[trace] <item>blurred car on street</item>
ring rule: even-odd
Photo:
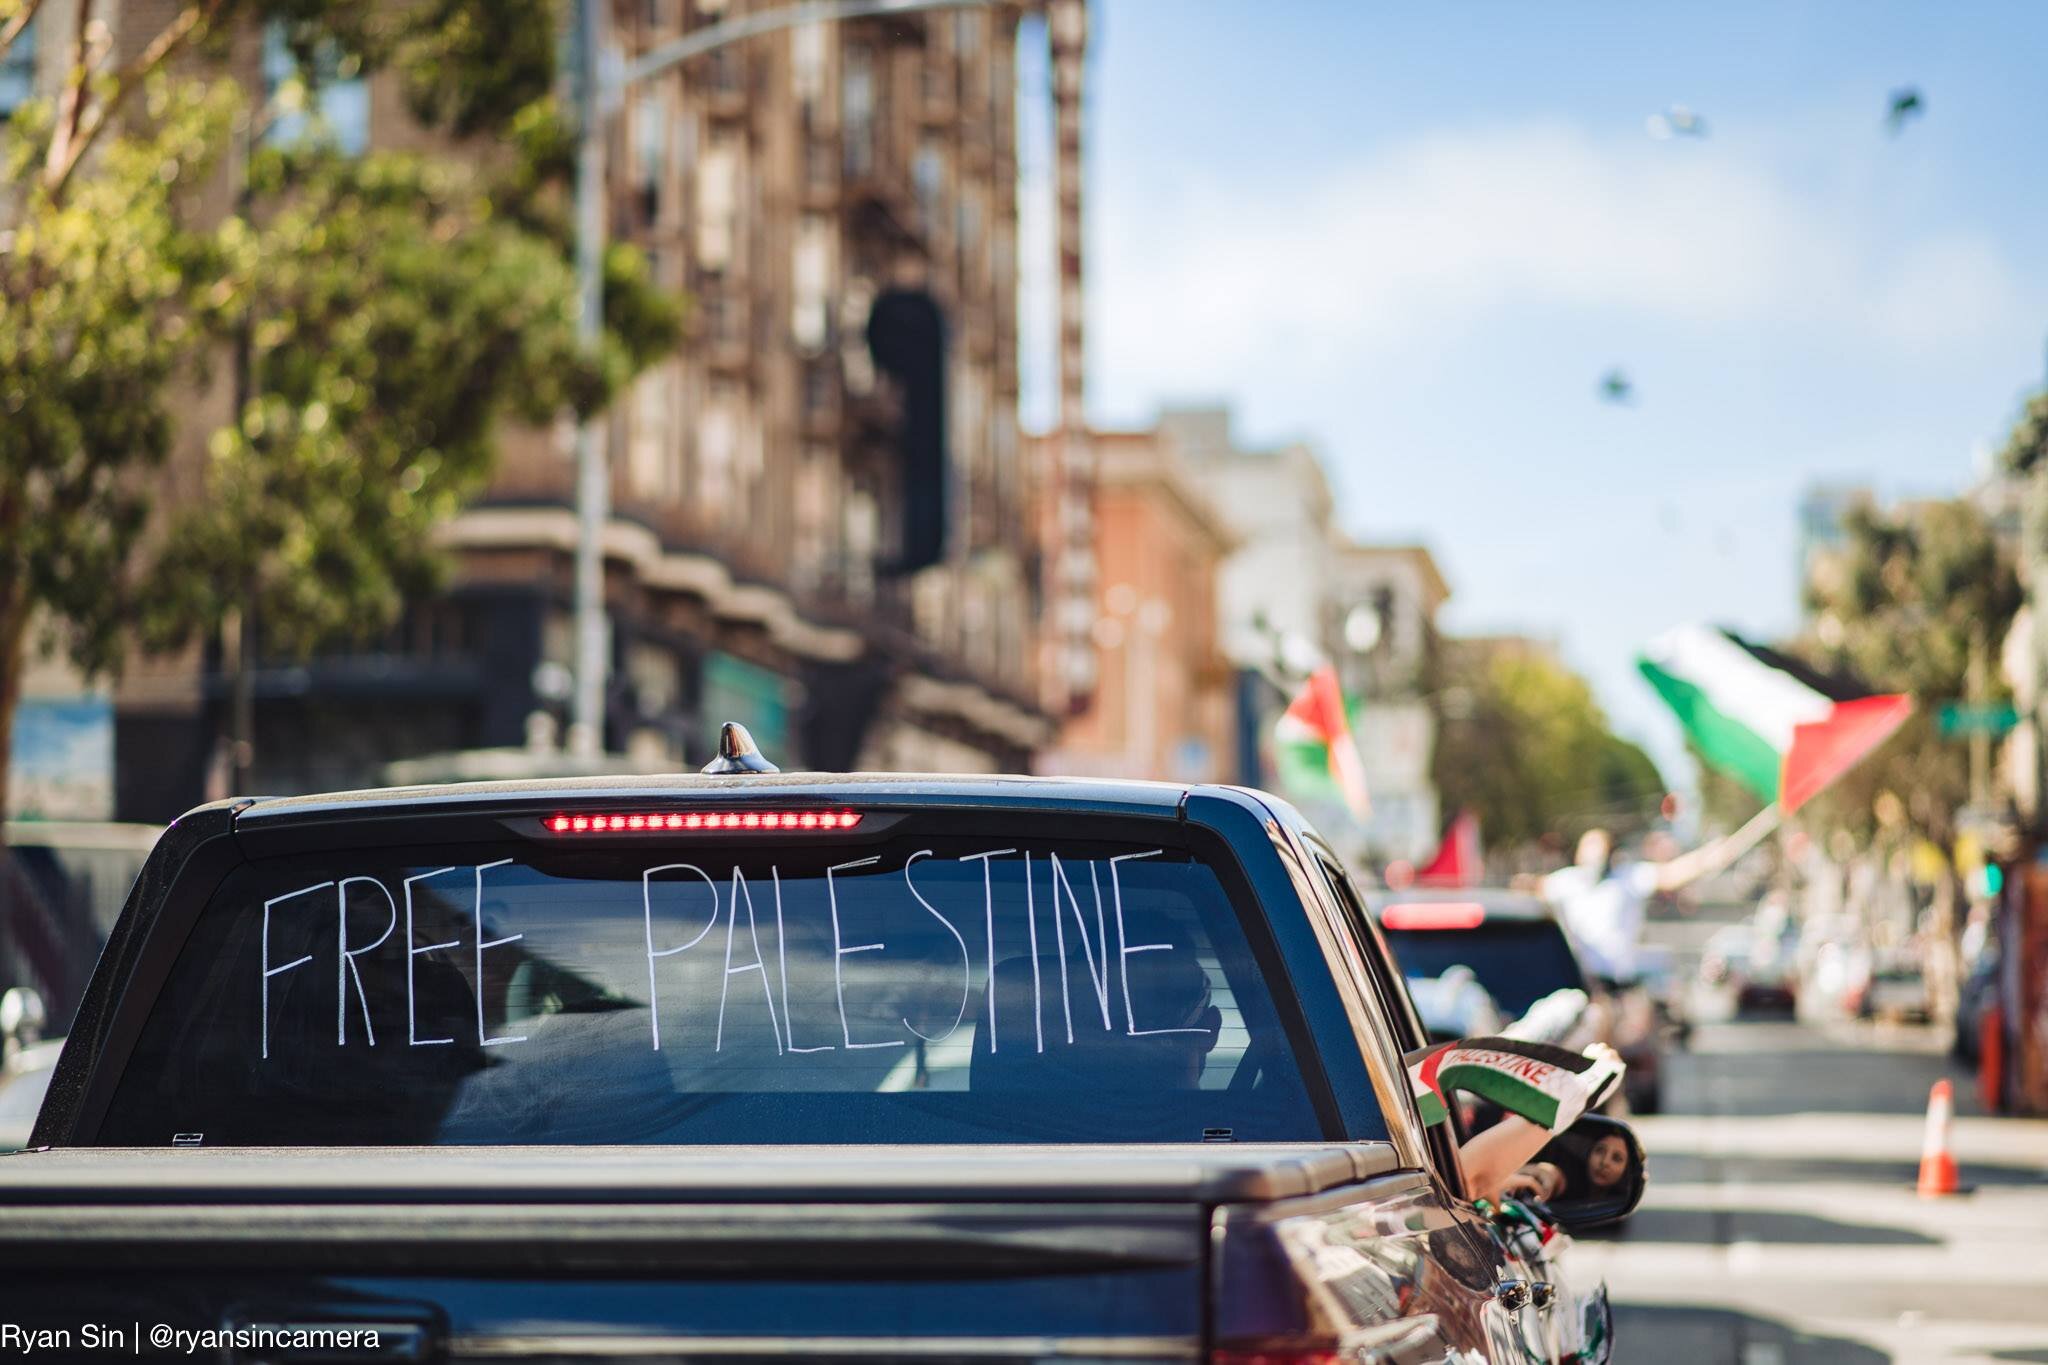
[[[1410,980],[1440,978],[1462,965],[1492,997],[1504,1019],[1516,1020],[1557,991],[1583,990],[1590,1001],[1578,1028],[1558,1043],[1576,1050],[1594,1042],[1608,1043],[1628,1062],[1624,1093],[1631,1112],[1655,1113],[1661,1103],[1661,1038],[1652,994],[1639,980],[1610,990],[1586,974],[1565,930],[1545,900],[1521,891],[1484,889],[1382,891],[1372,896],[1372,909],[1404,975]]]
[[[63,1043],[63,1039],[54,1039],[24,1047],[0,1073],[0,1152],[16,1151],[27,1145]]]
[[[1431,1042],[1445,1042],[1467,1037],[1496,1035],[1506,1022],[1493,998],[1469,967],[1458,965],[1435,977],[1407,977],[1406,986]]]
[[[14,986],[0,994],[0,1152],[19,1150],[27,1143],[62,1044],[62,1039],[47,1040],[42,1037],[48,1014],[40,994],[30,987]]]
[[[1957,1058],[1973,1065],[1980,1061],[1984,1021],[1987,1015],[1999,1005],[1999,981],[2002,959],[1995,945],[1978,956],[1960,985],[1955,1018],[1953,1052]]]
[[[1932,1005],[1927,980],[1918,961],[1904,952],[1893,952],[1880,957],[1859,1003],[1858,1015],[1864,1018],[1924,1022],[1932,1016]]]
[[[1731,999],[1737,1014],[1752,1012],[1795,1012],[1799,996],[1795,956],[1784,938],[1761,931],[1748,921],[1719,930],[1709,939],[1699,969],[1700,984]]]
[[[1691,1021],[1686,1002],[1685,983],[1680,979],[1675,951],[1670,945],[1645,943],[1639,950],[1637,960],[1637,979],[1649,996],[1659,1025],[1676,1046],[1684,1047],[1691,1035]]]

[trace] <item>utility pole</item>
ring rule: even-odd
[[[601,411],[578,423],[576,434],[578,536],[574,580],[576,670],[568,748],[576,757],[594,757],[603,751],[604,703],[609,671],[610,633],[604,598],[602,530],[609,517],[609,460]],[[588,353],[597,351],[603,328],[603,258],[606,234],[604,195],[606,103],[602,72],[609,0],[578,0],[578,152],[575,197],[578,340]]]
[[[1991,798],[1989,781],[1992,731],[1980,725],[1970,735],[1969,760],[1969,799],[1972,807],[1981,813],[1989,808]],[[1966,674],[1966,686],[1969,702],[1974,706],[1983,707],[1986,697],[1989,647],[1982,621],[1972,625]]]
[[[605,122],[621,106],[626,88],[669,71],[688,60],[741,41],[806,24],[950,9],[992,7],[999,0],[806,0],[777,9],[740,15],[699,29],[657,47],[615,70],[609,65],[608,0],[577,0],[578,143],[575,206],[579,341],[591,352],[599,346],[603,327],[603,261],[606,242],[605,185]],[[568,748],[575,757],[594,758],[603,752],[604,707],[609,672],[611,635],[604,595],[603,531],[610,514],[610,471],[603,412],[579,424],[576,435],[578,537],[575,558],[574,594],[576,667]],[[1079,10],[1085,0],[1052,0]]]

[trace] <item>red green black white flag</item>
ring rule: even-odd
[[[1593,1057],[1552,1045],[1504,1037],[1481,1037],[1440,1045],[1407,1055],[1412,1092],[1424,1123],[1430,1126],[1447,1118],[1448,1094],[1457,1090],[1475,1094],[1556,1133],[1570,1126],[1580,1115],[1604,1102],[1619,1082],[1624,1069],[1617,1057]]]
[[[1788,816],[1856,764],[1899,728],[1913,711],[1912,697],[1905,695],[1864,695],[1783,655],[1723,629],[1688,624],[1654,639],[1637,662],[1641,672],[1677,717],[1705,762],[1739,781],[1765,803],[1776,802]]]
[[[1338,798],[1356,820],[1364,822],[1371,814],[1363,763],[1353,735],[1348,710],[1335,669],[1326,663],[1314,670],[1275,727],[1275,759],[1281,786],[1292,796]]]

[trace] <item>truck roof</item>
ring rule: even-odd
[[[264,828],[409,811],[457,812],[526,809],[557,802],[598,803],[614,801],[734,802],[747,800],[856,802],[867,805],[965,808],[1033,803],[1068,811],[1172,816],[1189,795],[1202,792],[1242,801],[1248,795],[1240,788],[1145,781],[1002,775],[792,772],[788,773],[628,775],[437,784],[258,799],[239,805],[235,821],[239,827]]]

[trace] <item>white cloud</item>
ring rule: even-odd
[[[1091,271],[1093,348],[1115,394],[1131,396],[1234,387],[1238,376],[1281,353],[1308,365],[1451,341],[1496,309],[1527,303],[1624,312],[1680,326],[1800,328],[1822,339],[1868,337],[1911,354],[2015,321],[2012,273],[1985,239],[1956,235],[1883,250],[1880,228],[1837,192],[1736,161],[1710,144],[1677,148],[1640,139],[1603,143],[1567,126],[1539,126],[1427,136],[1332,172],[1318,182],[1259,195],[1195,180],[1172,203],[1137,206],[1107,198],[1120,215],[1103,222]]]

